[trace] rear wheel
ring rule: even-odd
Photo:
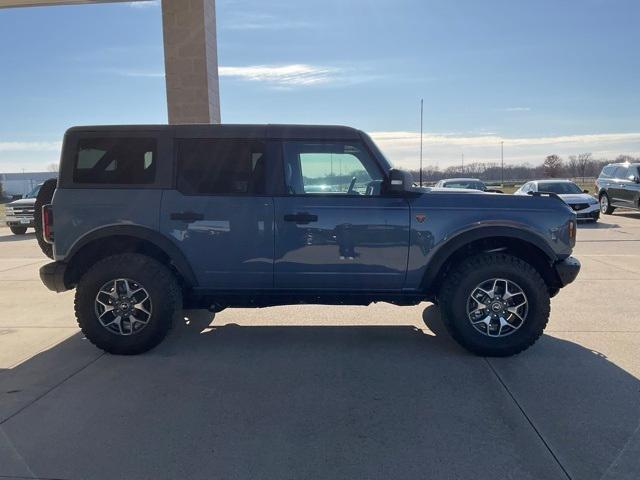
[[[11,226],[10,229],[13,234],[18,235],[23,235],[26,233],[27,229],[27,227],[15,226]]]
[[[465,348],[475,354],[485,356],[508,356],[516,354],[530,347],[541,336],[549,318],[550,308],[550,295],[547,286],[537,271],[529,264],[519,258],[504,254],[482,254],[470,258],[458,264],[446,278],[440,296],[443,321],[453,338]]]
[[[163,265],[154,259],[140,254],[122,254],[108,257],[97,263],[84,274],[79,283],[76,291],[75,306],[77,321],[84,334],[93,344],[109,353],[129,355],[143,353],[158,345],[166,336],[172,325],[174,317],[182,307],[180,289],[173,274]]]
[[[53,195],[57,186],[57,179],[50,179],[45,181],[38,194],[34,206],[34,225],[37,241],[42,252],[49,258],[53,259],[53,246],[45,241],[43,237],[42,226],[42,206],[51,203]]]
[[[606,193],[602,193],[599,200],[600,202],[600,210],[602,214],[612,214],[616,208],[611,206],[609,197]]]

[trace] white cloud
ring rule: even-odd
[[[230,77],[248,81],[269,83],[280,86],[305,86],[323,84],[329,83],[336,80],[340,71],[336,68],[330,67],[315,66],[306,64],[293,64],[280,66],[268,65],[242,66],[233,67],[229,66],[223,66],[219,67],[219,75],[222,77]]]
[[[531,111],[531,108],[529,107],[506,107],[508,108],[504,108],[503,111],[510,112],[527,112]]]
[[[620,154],[640,155],[640,133],[619,133],[511,138],[498,136],[494,134],[473,136],[469,135],[425,133],[423,137],[423,165],[438,165],[441,169],[461,162],[461,154],[465,154],[465,162],[498,162],[500,158],[500,143],[504,141],[505,162],[511,164],[528,162],[532,164],[541,163],[546,155],[557,154],[563,157],[589,151],[597,158],[614,158]],[[415,168],[419,165],[420,132],[394,131],[370,132],[371,136],[394,164],[407,168]]]
[[[160,0],[143,0],[139,1],[133,1],[128,3],[128,5],[132,8],[141,9],[160,6]]]
[[[59,151],[61,148],[61,142],[33,142],[12,141],[8,142],[0,142],[0,152],[28,152]]]
[[[126,77],[147,78],[165,78],[165,72],[155,71],[143,71],[137,70],[115,69],[105,69],[104,72]]]
[[[231,30],[264,30],[291,29],[310,28],[315,25],[308,21],[281,18],[270,14],[242,12],[232,16],[220,25],[220,28]]]

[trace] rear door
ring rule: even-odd
[[[625,202],[630,207],[638,208],[638,199],[640,196],[640,184],[631,178],[638,178],[639,174],[638,167],[634,165],[630,165],[626,172],[626,178],[621,183],[622,188],[621,195]]]
[[[274,270],[276,288],[319,291],[400,290],[404,284],[409,246],[409,207],[406,199],[381,195],[383,173],[366,147],[358,141],[283,141],[283,166],[287,194],[275,198],[276,245]]]
[[[266,191],[269,163],[267,143],[256,139],[237,139],[182,138],[176,140],[176,188],[163,193],[161,215],[161,228],[181,249],[191,264],[201,288],[218,290],[237,289],[264,289],[273,287],[274,211],[273,199]]]
[[[627,206],[629,202],[626,193],[626,188],[630,182],[627,178],[628,174],[628,170],[627,166],[617,166],[614,172],[614,178],[612,183],[609,188],[609,193],[612,204],[623,207]]]

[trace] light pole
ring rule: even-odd
[[[421,188],[423,184],[423,99],[421,99],[420,106],[420,165],[419,182]]]
[[[501,141],[501,186],[504,186],[504,141]]]

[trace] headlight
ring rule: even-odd
[[[589,204],[592,205],[598,204],[598,200],[593,197],[592,196],[589,200]]]
[[[6,207],[5,210],[5,215],[8,216],[12,216],[14,215],[14,211],[12,207]]]

